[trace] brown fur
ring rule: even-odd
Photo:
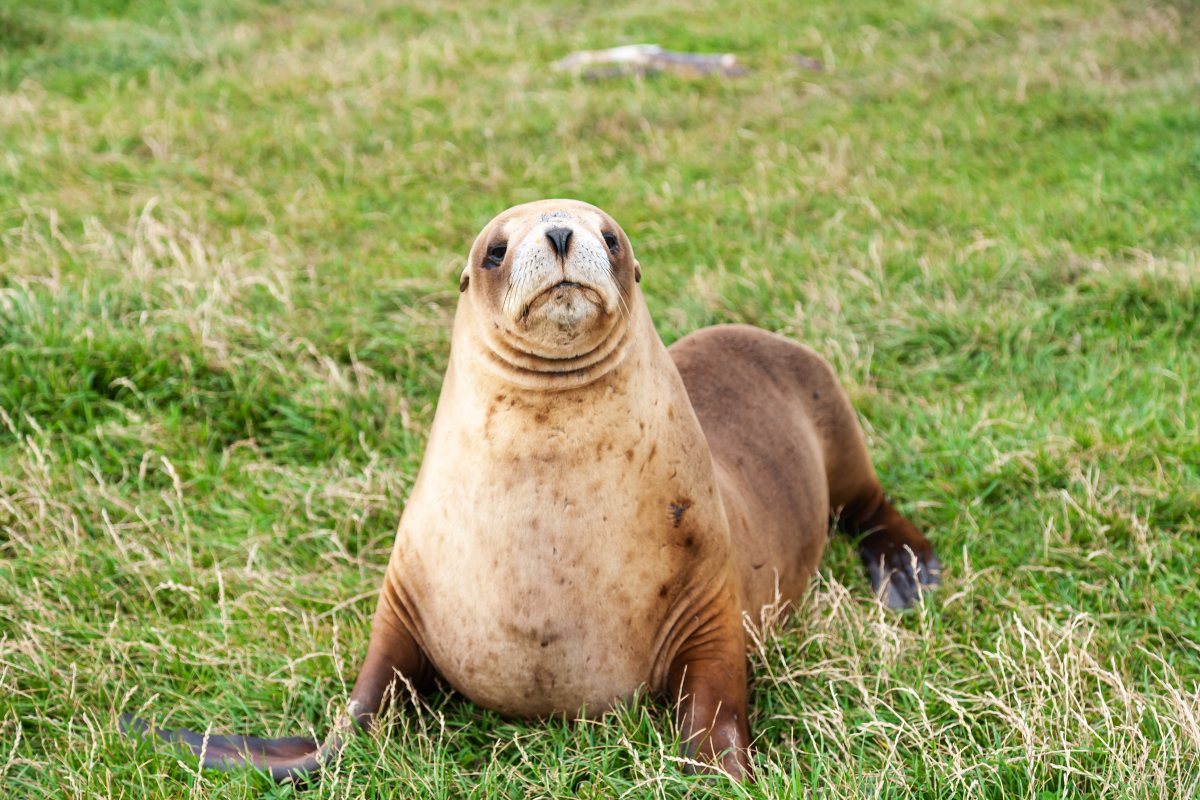
[[[348,709],[325,744],[210,736],[208,766],[225,767],[250,762],[280,778],[316,768],[353,726],[369,727],[398,675],[419,686],[437,675],[481,706],[519,717],[590,716],[606,711],[644,686],[680,699],[679,719],[687,756],[741,778],[749,772],[743,616],[757,622],[764,605],[798,599],[821,560],[831,511],[863,539],[884,588],[890,571],[911,573],[910,549],[933,582],[937,565],[927,540],[884,499],[851,406],[828,365],[808,348],[748,326],[723,326],[695,332],[666,350],[654,329],[637,283],[641,271],[624,232],[602,211],[575,201],[541,201],[500,214],[478,237],[462,279],[449,365],[422,467],[401,521],[377,608],[371,639]],[[158,732],[198,750],[196,733]],[[892,581],[898,606],[912,599],[902,581]]]

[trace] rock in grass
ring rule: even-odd
[[[668,51],[655,44],[635,44],[600,50],[574,52],[552,65],[554,69],[561,71],[583,71],[585,67],[597,64],[611,64],[616,66],[583,72],[584,78],[593,79],[630,74],[648,74],[661,71],[666,71],[693,77],[702,77],[714,75],[733,76],[744,74],[749,70],[732,54],[703,54]]]

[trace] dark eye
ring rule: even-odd
[[[486,260],[484,266],[489,269],[499,266],[505,257],[507,247],[506,243],[499,243],[489,248]]]
[[[604,241],[610,252],[614,254],[617,252],[618,242],[617,238],[614,234],[608,233],[604,233],[603,236]]]

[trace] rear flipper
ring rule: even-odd
[[[205,769],[232,770],[251,767],[268,771],[276,782],[302,782],[316,778],[325,763],[336,757],[350,736],[359,730],[368,731],[388,700],[408,685],[419,691],[433,684],[436,672],[401,620],[403,611],[389,574],[385,579],[374,619],[367,655],[350,696],[350,701],[323,744],[302,738],[262,739],[258,737],[214,735],[184,730],[157,730],[130,715],[122,716],[121,729],[127,735],[145,737],[155,735],[166,742],[183,744]]]
[[[916,603],[921,593],[930,592],[940,584],[940,563],[929,541],[914,524],[898,512],[880,491],[869,502],[844,509],[839,518],[840,525],[849,535],[862,537],[858,541],[859,552],[871,581],[873,593],[890,608],[901,609]]]

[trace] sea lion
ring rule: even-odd
[[[375,614],[366,657],[345,710],[324,744],[159,730],[160,737],[187,744],[210,767],[258,766],[282,781],[300,773],[315,774],[355,726],[368,729],[398,679],[420,691],[438,677],[478,705],[517,717],[597,716],[645,687],[676,699],[685,754],[693,763],[743,779],[750,771],[744,619],[754,625],[764,605],[798,599],[820,563],[832,513],[859,543],[874,586],[897,607],[937,581],[938,565],[931,544],[884,497],[851,405],[828,364],[806,346],[746,325],[717,326],[690,334],[667,351],[655,330],[638,284],[642,272],[626,234],[607,213],[579,201],[547,200],[514,207],[494,218],[477,237],[461,279],[449,364],[419,475],[403,513]],[[126,728],[146,732],[144,723],[126,719]]]

